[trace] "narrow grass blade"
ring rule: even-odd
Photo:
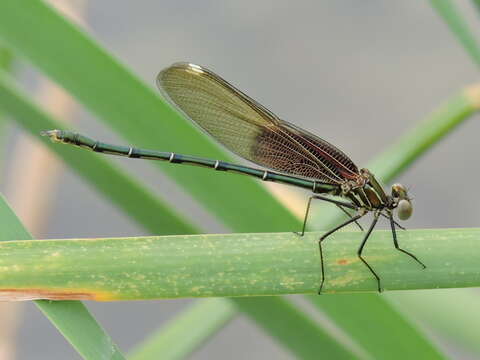
[[[280,222],[284,221],[282,217],[274,216],[271,217],[265,216],[269,214],[260,213],[256,213],[257,218],[260,219],[263,224],[260,224],[259,229],[263,230],[265,225],[263,225],[269,223],[267,224],[271,225],[271,230],[276,229],[276,223],[270,222],[268,222],[264,219],[270,219]],[[25,36],[21,36],[22,44],[18,45],[18,46],[22,45],[23,52],[28,55],[32,51],[36,50],[31,48],[26,50],[23,46],[31,45],[32,47],[36,47],[36,44],[29,44],[24,41],[25,40]],[[69,67],[69,63],[65,61],[63,60],[65,59],[60,59],[60,63],[56,65],[61,71],[65,72],[68,67]],[[233,225],[231,226],[238,230],[250,228],[248,229],[252,230],[255,230],[255,227],[253,225],[251,226],[247,224],[243,224],[246,226],[239,226]],[[242,195],[248,194],[248,192],[244,192],[244,190],[249,191],[251,191],[247,188],[244,189],[239,187],[235,187],[236,191],[238,191],[238,194],[244,194]],[[44,67],[43,62],[48,61],[44,59],[39,59],[42,61],[37,61],[35,56],[31,56],[29,55],[31,59],[32,59],[41,66]],[[284,222],[284,224],[288,225],[289,228],[295,228],[295,226],[291,226],[292,223],[289,220],[288,222]],[[102,66],[100,71],[108,70],[108,66]],[[262,204],[264,204],[268,203],[268,199],[264,199],[263,201],[262,199]],[[56,69],[49,69],[50,74],[51,73],[56,71]],[[141,142],[137,144],[141,144],[147,146],[148,144],[144,142]],[[138,118],[138,114],[132,114],[134,113],[130,114],[136,117],[134,118]],[[171,138],[175,138],[176,140],[176,136],[171,137],[172,133],[168,133]],[[187,149],[187,146],[182,145],[182,149]],[[206,152],[201,152],[206,155],[210,155],[210,153]],[[75,74],[68,74],[68,77],[73,76],[75,76]],[[180,149],[180,147],[174,147],[176,148],[172,148],[173,150]],[[81,55],[83,59],[83,54],[81,54],[81,50],[77,55]],[[60,78],[61,77],[58,72],[56,77]],[[236,214],[236,210],[230,213],[232,214]],[[17,14],[21,14],[22,9],[16,9],[21,11]],[[267,209],[268,211],[267,207],[262,206],[262,209]],[[73,54],[77,50],[73,49],[72,49]],[[348,313],[345,313],[345,316],[349,316]],[[227,157],[222,157],[222,159],[227,159]],[[254,196],[255,196],[255,192],[251,192]],[[258,222],[256,222],[255,226],[258,226]],[[248,197],[246,196],[242,196],[246,199]],[[41,42],[41,39],[37,39],[37,40]],[[231,224],[235,224],[235,222],[231,222]],[[103,63],[103,60],[98,63]],[[246,184],[250,181],[245,181]],[[13,17],[16,14],[12,14]],[[2,24],[7,24],[8,26],[7,22]],[[43,27],[39,27],[40,30]],[[11,40],[15,42],[15,39]],[[227,197],[223,197],[223,198],[227,199]],[[227,210],[228,213],[231,210]],[[226,219],[227,222],[230,219]],[[243,183],[244,179],[242,179]],[[222,209],[226,209],[225,207]],[[48,60],[49,62],[51,59]],[[32,20],[35,21],[35,19]],[[233,203],[235,202],[230,202]],[[224,211],[226,210],[221,210]]]
[[[377,358],[382,358],[383,344],[388,343],[392,338],[391,334],[395,334],[398,342],[409,349],[404,351],[415,351],[419,353],[433,353],[437,351],[429,342],[423,339],[422,343],[412,347],[408,344],[414,344],[420,339],[419,330],[413,331],[412,326],[378,295],[374,294],[370,294],[362,298],[362,312],[354,312],[352,306],[347,304],[355,304],[359,295],[344,295],[341,302],[332,297],[308,298],[339,324],[361,344]],[[439,108],[428,116],[414,128],[402,137],[367,166],[374,173],[385,183],[389,183],[412,163],[443,138],[466,120],[480,108],[480,86],[472,86],[454,95]],[[317,211],[313,217],[313,222],[327,229],[336,224],[344,215],[331,207],[319,205]],[[358,328],[358,323],[363,321],[365,314],[371,314],[370,318],[375,318],[378,311],[386,307],[390,308],[389,314],[383,314],[385,321],[372,323],[369,327],[369,331],[375,331],[375,335],[365,337],[365,331]],[[447,313],[442,313],[444,317],[455,323],[456,319],[450,318]],[[425,274],[422,271],[418,276],[422,278]],[[386,239],[387,244],[391,244],[391,239]],[[434,244],[435,254],[438,248]],[[400,351],[397,355],[403,355]]]
[[[177,113],[153,90],[145,85],[96,44],[93,40],[41,1],[1,1],[0,6],[0,38],[21,54],[27,58],[76,97],[102,120],[119,133],[132,144],[143,147],[198,155],[230,161],[231,157],[223,152]],[[173,178],[222,220],[237,230],[262,231],[290,231],[299,227],[299,222],[267,192],[262,190],[262,186],[257,182],[247,181],[242,177],[216,173],[204,169],[198,171],[192,177],[189,169],[156,163],[165,173]],[[257,211],[245,211],[238,217],[238,209],[247,209],[255,207]],[[215,197],[204,188],[211,188],[215,183]],[[243,194],[256,194],[249,198]],[[30,24],[26,28],[18,24]],[[58,44],[62,44],[60,52]]]
[[[457,127],[467,120],[480,109],[480,85],[474,85],[462,90],[455,94],[408,132],[402,136],[378,156],[370,162],[367,166],[383,183],[387,184],[391,182],[408,168],[412,163],[418,159]],[[312,214],[311,222],[322,228],[328,229],[338,223],[345,215],[339,211],[326,204],[318,204],[318,211]]]
[[[403,136],[394,144],[369,164],[369,168],[386,183],[390,182],[433,146],[480,109],[480,85],[474,85],[463,90],[449,99],[420,123],[410,132]],[[406,318],[392,318],[393,309],[389,316],[383,314],[383,325],[389,320],[393,325],[397,338],[409,336],[410,332]],[[410,346],[410,341],[413,345],[418,338],[410,337],[409,345],[399,341],[403,345],[397,345],[405,348],[397,355],[404,355],[413,350],[416,354],[425,354],[435,349],[429,344],[423,342],[424,347],[419,344]],[[391,340],[389,336],[381,339],[377,336],[363,337],[362,344],[367,348],[378,353],[382,351],[382,344]],[[368,306],[363,305],[363,314],[371,314],[373,318],[381,308],[377,303],[379,299],[378,295],[369,294]],[[453,327],[462,327],[461,317],[455,315],[451,312],[442,312],[440,318]],[[336,311],[345,307],[338,307],[339,303],[327,299],[316,299],[322,302],[323,307],[331,310],[337,321],[341,321],[341,317],[337,316]],[[410,303],[418,300],[418,307],[424,306],[421,293],[418,297],[412,296]],[[358,321],[358,317],[352,317],[347,321],[351,321],[350,328],[355,327]],[[372,325],[369,329],[375,329],[380,332],[384,331],[385,326]],[[365,332],[355,332],[361,339]],[[404,313],[408,314],[410,310],[403,306]],[[357,299],[353,298],[347,301],[354,303]],[[439,249],[434,244],[435,254]],[[455,338],[460,338],[458,331]],[[409,309],[416,309],[414,305]],[[381,300],[384,305],[386,300]],[[422,356],[414,356],[416,357],[427,358]],[[391,296],[397,296],[397,292]]]
[[[62,302],[40,301],[36,301],[37,305],[63,335],[82,356],[85,359],[111,359],[120,360],[124,358],[120,351],[110,338],[92,316],[87,309],[81,302],[73,301]],[[0,196],[0,244],[5,244],[7,240],[14,238],[19,239],[31,239],[31,236],[23,226],[7,204],[3,196]],[[22,262],[16,264],[17,267],[22,267]],[[5,258],[3,253],[0,261]]]
[[[454,35],[462,45],[473,61],[478,66],[480,66],[480,47],[478,42],[464,19],[459,12],[454,1],[448,0],[429,0],[432,6],[444,20]]]
[[[7,71],[9,70],[13,61],[13,57],[11,52],[0,44],[0,69]]]
[[[36,304],[42,312],[57,328],[62,334],[81,355],[85,359],[90,359],[95,360],[100,359],[119,360],[126,359],[112,340],[96,321],[82,302],[78,301],[56,301],[54,302],[42,300],[37,300]]]
[[[355,341],[363,346],[366,351],[373,355],[375,359],[401,360],[406,359],[439,359],[443,357],[435,347],[426,342],[422,336],[411,336],[419,332],[415,325],[400,314],[394,311],[389,303],[375,294],[350,294],[346,296],[338,296],[333,299],[327,296],[306,296],[310,301],[321,311],[336,319],[336,324],[349,334],[355,334]],[[348,318],[341,313],[347,308],[356,315]],[[387,336],[383,336],[379,339],[378,334],[387,329],[391,332]],[[407,343],[398,339],[409,339]],[[419,277],[424,275],[419,273]]]
[[[453,289],[448,291],[444,290],[436,290],[417,292],[408,291],[387,294],[387,298],[406,314],[411,320],[444,339],[448,339],[448,344],[454,344],[478,356],[480,355],[480,345],[478,338],[480,319],[480,315],[478,311],[479,293],[478,289]],[[448,316],[443,315],[447,310]]]
[[[11,52],[0,44],[0,71],[9,72],[13,59]],[[5,144],[4,140],[6,135],[6,127],[7,122],[5,118],[5,114],[0,108],[0,144]],[[0,151],[0,175],[3,167],[4,154],[5,146]]]
[[[113,202],[117,203],[131,216],[148,229],[154,232],[173,233],[194,232],[194,228],[186,223],[179,220],[172,211],[166,208],[151,194],[124,173],[100,157],[88,153],[82,154],[74,149],[64,149],[48,142],[47,145],[64,159],[66,164],[70,166],[82,176],[96,185],[97,189],[107,195]],[[4,109],[8,109],[13,116],[28,130],[33,134],[37,134],[42,128],[57,128],[59,124],[28,101],[12,83],[5,74],[0,73],[0,104]],[[170,344],[169,351],[179,353],[187,353],[192,350],[194,345],[186,346],[185,341],[177,346],[172,346],[167,333],[158,340],[160,344],[165,341]],[[210,335],[206,321],[194,324],[198,327],[198,333],[203,333],[203,339]],[[188,316],[174,328],[181,329],[192,316]],[[209,314],[209,318],[213,319],[223,314]],[[150,344],[145,351],[151,352],[155,347]],[[192,340],[198,344],[202,338],[198,336]],[[112,188],[111,183],[112,178],[116,179],[116,186]],[[232,306],[225,302],[224,307]],[[159,215],[152,218],[151,213]],[[188,333],[192,334],[190,325]],[[166,347],[159,347],[160,351]],[[215,323],[218,327],[220,322]]]
[[[0,244],[0,252],[5,255],[0,260],[0,299],[88,299],[104,301],[191,297],[223,297],[277,295],[307,293],[316,294],[319,286],[320,268],[317,240],[322,233],[308,233],[303,237],[290,233],[256,233],[250,234],[202,235],[179,235],[152,237],[26,241],[9,241]],[[397,290],[471,287],[480,286],[476,250],[480,235],[479,229],[410,230],[404,237],[409,250],[427,263],[428,267],[425,271],[404,254],[392,248],[390,231],[375,231],[364,256],[381,276],[384,290]],[[359,232],[340,232],[332,235],[333,240],[325,244],[324,253],[329,255],[325,262],[328,277],[322,293],[377,292],[377,284],[371,273],[351,250],[358,242]]]
[[[406,134],[398,139],[396,142],[373,161],[369,163],[369,168],[385,183],[389,183],[426,152],[447,135],[451,133],[465,121],[480,109],[480,85],[476,84],[466,88],[455,94]]]
[[[472,2],[477,9],[477,10],[480,14],[480,0],[472,0]]]
[[[42,3],[5,3],[0,3],[0,36],[75,95],[87,106],[132,142],[143,146],[157,148],[160,144],[173,151],[178,150],[228,160],[227,156],[211,144],[160,100],[158,96],[140,82],[88,38]],[[189,169],[171,169],[167,166],[163,168],[173,176],[235,230],[254,231],[299,229],[300,223],[289,212],[279,206],[278,202],[257,183],[233,176],[225,176],[219,183],[208,171],[196,173],[196,177],[188,176]],[[249,208],[255,204],[261,204],[255,212],[246,212],[241,216],[237,215],[237,208]],[[215,185],[215,200],[204,189],[210,186],[214,181]],[[59,43],[71,45],[58,55],[58,47],[54,43]],[[25,21],[29,24],[30,30],[26,32],[17,25]],[[75,71],[71,70],[75,63]]]
[[[65,164],[86,180],[111,201],[121,208],[140,224],[154,233],[166,233],[174,234],[194,232],[196,228],[184,220],[172,209],[137,181],[105,158],[94,154],[58,146],[45,139],[39,137],[51,150],[64,160]],[[39,136],[40,131],[64,126],[61,123],[42,111],[34,104],[20,90],[16,88],[7,74],[0,71],[0,110],[8,113],[26,130],[33,136]],[[115,179],[115,186],[112,186],[112,179]]]
[[[263,297],[259,298],[236,298],[232,299],[241,310],[255,320],[258,325],[283,343],[290,343],[289,350],[299,359],[317,359],[321,358],[330,359],[352,359],[357,358],[346,349],[335,343],[330,340],[330,335],[317,327],[314,321],[305,315],[296,311],[293,305],[286,300],[280,297]]]
[[[214,298],[210,299],[204,299],[197,301],[180,314],[170,321],[140,344],[131,352],[128,358],[131,360],[155,360],[160,358],[164,360],[184,359],[202,345],[208,339],[222,328],[235,316],[237,312],[233,303],[219,298]],[[177,342],[182,342],[182,346],[176,346]]]

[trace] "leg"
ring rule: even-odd
[[[382,216],[390,220],[391,221],[393,221],[395,225],[399,228],[403,230],[406,230],[406,228],[402,226],[393,219],[393,214],[390,213],[389,216],[388,216],[383,213],[381,213],[381,217]]]
[[[311,204],[311,202],[314,197],[315,196],[310,196],[308,200],[308,201],[305,214],[303,223],[302,230],[300,234],[296,232],[296,234],[298,234],[303,237],[304,235],[307,222],[308,217]]]
[[[341,205],[336,204],[336,206],[350,218],[352,218],[352,215],[345,210]],[[355,221],[355,224],[359,227],[361,231],[364,231],[363,227],[357,222],[359,221]]]
[[[323,200],[328,202],[336,204],[338,206],[343,206],[356,210],[359,208],[357,206],[351,203],[339,201],[322,196],[318,195],[310,196],[307,205],[305,216],[304,218],[302,230],[300,234],[296,233],[303,237],[306,227],[307,221],[312,200],[315,199]]]
[[[321,264],[321,282],[318,293],[320,295],[322,290],[325,278],[324,265],[323,257],[323,253],[321,244],[323,240],[330,235],[335,232],[347,225],[357,221],[357,220],[361,218],[364,214],[360,214],[355,216],[343,223],[339,225],[327,232],[319,239],[318,243],[320,256]]]
[[[357,254],[361,261],[365,264],[376,279],[377,280],[378,290],[380,292],[382,291],[381,286],[380,279],[379,277],[373,269],[366,261],[362,256],[362,252],[365,245],[369,237],[377,222],[379,217],[379,213],[375,213],[374,215],[374,219],[367,232],[357,252]]]
[[[426,267],[416,256],[409,252],[399,247],[399,245],[397,239],[395,228],[395,223],[393,219],[393,215],[390,213],[389,215],[392,234],[394,245],[396,249],[408,255],[418,262],[425,270]]]

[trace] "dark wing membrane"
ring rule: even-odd
[[[287,131],[292,138],[304,147],[318,159],[325,167],[334,172],[342,178],[347,179],[352,179],[359,175],[359,171],[357,167],[349,157],[338,148],[326,141],[313,134],[286,121],[281,120],[281,125],[282,129]]]
[[[194,64],[184,63],[177,63],[159,73],[156,83],[165,97],[187,116],[223,145],[240,156],[257,164],[277,171],[334,184],[356,177],[358,173],[357,167],[345,154],[329,143],[277,117],[267,109],[243,93],[209,70]]]

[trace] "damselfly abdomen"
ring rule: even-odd
[[[157,78],[158,87],[166,98],[181,112],[231,151],[266,169],[260,169],[192,156],[105,144],[70,131],[54,130],[42,132],[53,140],[108,154],[155,160],[164,160],[172,163],[200,165],[222,171],[231,171],[256,177],[265,181],[271,181],[309,189],[314,194],[309,198],[301,233],[303,237],[312,199],[319,199],[335,204],[349,216],[348,220],[327,232],[318,241],[320,260],[321,280],[318,293],[322,290],[325,278],[322,243],[328,236],[347,225],[356,222],[368,213],[373,213],[373,219],[356,253],[377,280],[378,291],[382,290],[380,277],[362,256],[363,249],[380,216],[386,217],[390,223],[395,248],[411,257],[425,268],[424,264],[409,252],[399,247],[395,226],[401,227],[393,218],[394,209],[399,219],[406,220],[412,215],[412,204],[405,187],[395,183],[391,189],[391,193],[387,194],[371,172],[366,169],[359,169],[349,157],[336,147],[324,140],[279,118],[267,109],[206,68],[188,63],[177,63],[160,72]],[[346,209],[355,211],[350,213]]]

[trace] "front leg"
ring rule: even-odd
[[[392,213],[390,213],[389,216],[392,234],[392,236],[395,248],[400,251],[408,255],[421,265],[424,270],[427,266],[414,255],[406,250],[400,248],[398,243],[397,236],[395,228],[395,221],[394,221]]]
[[[299,236],[304,236],[311,204],[312,199],[317,199],[329,202],[335,204],[340,207],[346,207],[355,210],[359,210],[358,206],[352,203],[337,200],[331,199],[330,198],[319,195],[312,195],[314,196],[310,196],[307,205],[305,214],[301,233],[296,232],[296,234],[301,235]],[[352,218],[348,213],[347,214]]]

